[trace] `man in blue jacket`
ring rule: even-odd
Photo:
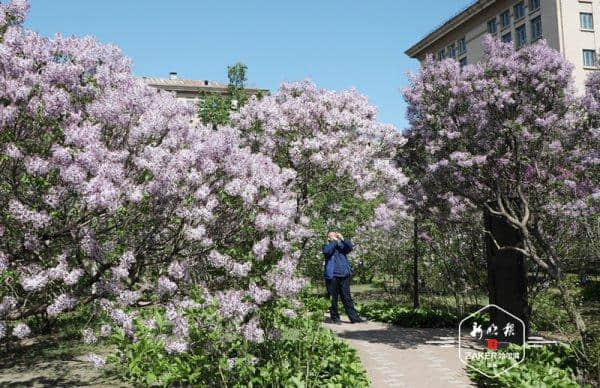
[[[352,251],[353,247],[350,241],[346,241],[340,233],[334,232],[328,232],[328,242],[322,246],[322,251],[325,257],[325,262],[324,275],[326,282],[328,292],[331,299],[330,315],[331,319],[334,323],[341,323],[338,308],[338,295],[340,295],[343,305],[351,323],[355,323],[364,321],[358,315],[354,307],[350,292],[349,283],[352,271],[346,256]]]

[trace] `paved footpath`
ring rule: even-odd
[[[373,388],[394,388],[398,387],[417,388],[475,387],[466,376],[465,367],[458,358],[457,337],[456,331],[451,329],[430,329],[404,328],[377,322],[367,322],[355,324],[350,324],[347,318],[343,316],[341,325],[323,323],[357,350],[361,360],[368,374]]]

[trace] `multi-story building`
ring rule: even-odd
[[[596,22],[600,16],[600,0],[477,0],[431,32],[406,51],[407,55],[422,61],[430,54],[439,59],[453,57],[463,65],[479,61],[483,55],[483,39],[486,34],[491,34],[505,42],[512,42],[517,48],[543,38],[553,48],[562,53],[565,58],[574,64],[574,76],[576,89],[583,92],[585,79],[589,72],[597,69],[596,54],[600,45],[600,25],[596,27]]]
[[[194,102],[199,102],[203,96],[210,95],[224,95],[228,93],[228,85],[214,81],[204,80],[190,80],[180,79],[175,72],[170,72],[168,78],[142,77],[146,84],[157,89],[175,92],[176,98],[183,100]],[[268,89],[245,88],[247,95],[266,95],[270,93]]]

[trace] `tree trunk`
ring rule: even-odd
[[[414,253],[413,258],[413,307],[418,308],[420,304],[419,301],[419,286],[418,282],[419,278],[418,273],[418,260],[419,256],[418,245],[418,220],[415,215],[413,229],[414,229],[413,242]]]
[[[525,324],[525,334],[522,330],[522,324],[496,309],[491,309],[491,321],[501,330],[509,323],[515,324],[515,335],[506,339],[509,342],[523,344],[523,337],[528,338],[530,326],[529,320],[530,312],[527,296],[526,268],[523,253],[511,250],[498,251],[490,235],[486,233],[486,251],[488,282],[489,302],[498,306],[521,319]],[[486,211],[484,215],[484,222],[487,231],[492,234],[499,246],[510,246],[521,247],[523,239],[521,235],[505,218],[494,215]]]

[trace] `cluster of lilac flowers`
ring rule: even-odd
[[[47,311],[48,315],[52,317],[56,316],[62,312],[71,310],[77,303],[77,299],[73,297],[66,294],[61,294],[56,298],[52,304],[48,306]]]
[[[159,295],[169,295],[175,293],[175,292],[178,288],[177,284],[165,276],[161,276],[158,280],[157,285],[157,291]]]
[[[273,294],[270,290],[266,288],[262,288],[258,286],[254,283],[250,283],[248,290],[248,294],[257,305],[261,305],[270,299]]]
[[[91,329],[84,329],[82,332],[82,334],[83,340],[85,344],[91,344],[96,342],[97,341],[97,337],[96,337]]]
[[[84,358],[84,360],[89,362],[96,368],[103,368],[106,362],[105,358],[93,353],[88,353]]]
[[[176,339],[170,338],[165,341],[165,349],[168,354],[177,354],[182,353],[188,350],[188,344],[187,342]]]
[[[19,323],[14,327],[12,332],[14,336],[15,336],[20,339],[22,339],[28,337],[31,333],[31,329],[24,323]]]
[[[223,317],[239,321],[243,320],[255,307],[249,302],[244,301],[245,293],[241,290],[231,290],[226,292],[217,291],[216,296],[219,303],[219,312]]]
[[[35,229],[40,229],[46,227],[50,221],[50,218],[46,212],[44,211],[39,212],[28,208],[17,200],[13,198],[9,203],[8,209],[10,213],[14,218],[22,223],[30,224],[31,227]]]
[[[11,311],[17,306],[17,301],[14,297],[10,296],[4,296],[1,302],[0,303],[0,317],[2,317],[6,315]]]
[[[259,327],[259,323],[257,318],[253,318],[247,323],[242,327],[242,332],[245,338],[249,341],[259,343],[264,341],[264,330]]]

